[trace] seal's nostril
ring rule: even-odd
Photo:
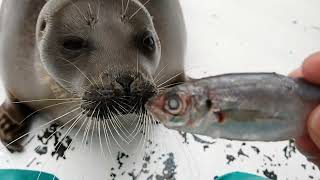
[[[131,85],[134,81],[135,79],[133,77],[129,76],[121,76],[117,78],[116,81],[117,83],[121,85],[124,91],[129,94],[131,93]]]

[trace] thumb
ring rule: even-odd
[[[320,106],[319,106],[310,114],[308,122],[308,128],[309,134],[311,138],[314,142],[316,146],[320,149]]]

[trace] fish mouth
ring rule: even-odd
[[[164,97],[162,96],[156,96],[151,98],[146,102],[145,107],[145,109],[151,113],[154,117],[162,123],[164,123],[164,124],[169,121],[169,118],[167,114],[163,111],[164,103]]]

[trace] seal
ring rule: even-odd
[[[178,0],[47,0],[4,0],[1,8],[0,35],[0,76],[6,91],[6,99],[0,108],[0,137],[3,143],[12,151],[22,151],[22,147],[18,142],[10,143],[24,133],[30,124],[29,116],[37,112],[44,112],[56,117],[61,121],[67,121],[67,114],[77,114],[79,119],[86,117],[100,119],[107,119],[114,115],[134,113],[141,113],[147,100],[161,89],[186,79],[184,72],[184,56],[186,44],[186,31],[182,11]]]

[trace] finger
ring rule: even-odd
[[[311,139],[315,145],[318,149],[320,152],[320,130],[319,132],[320,126],[320,106],[318,106],[310,115],[307,123],[309,135]],[[313,159],[319,162],[320,162],[320,153],[319,155],[318,153],[317,158],[315,158]]]
[[[307,159],[307,160],[312,162],[318,166],[320,166],[320,151],[316,144],[313,141],[309,136],[310,135],[306,135],[302,137],[296,139],[295,142],[297,148]]]
[[[299,68],[295,70],[288,75],[291,77],[293,77],[298,78],[303,77],[302,68]]]
[[[317,52],[308,57],[304,62],[302,66],[302,72],[305,79],[313,83],[319,84],[320,86],[320,52]]]

